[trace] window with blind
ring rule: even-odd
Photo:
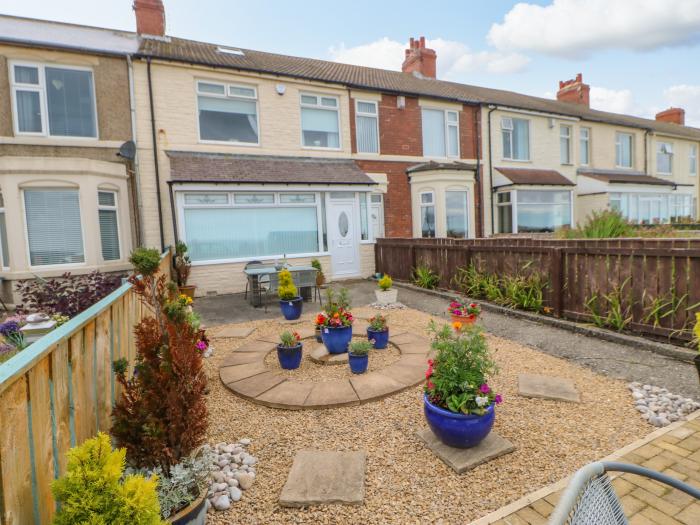
[[[379,153],[378,109],[378,102],[370,101],[362,101],[358,100],[356,103],[356,133],[357,151],[360,153]]]
[[[33,266],[75,264],[85,262],[84,255],[79,197],[78,190],[66,189],[28,189],[24,191],[24,196],[30,263]]]
[[[302,143],[304,147],[338,149],[340,148],[339,113],[339,101],[338,97],[302,94],[300,99],[301,105],[301,115]]]
[[[200,140],[254,144],[259,144],[257,105],[257,91],[255,87],[200,81],[197,85],[197,96]]]
[[[103,261],[110,261],[121,259],[120,253],[119,232],[118,224],[116,192],[106,191],[98,191],[98,210],[100,231],[102,254]]]
[[[11,66],[11,74],[15,127],[18,134],[25,134],[70,137],[97,137],[97,129],[93,74],[89,69],[59,66],[45,66],[41,64],[22,63]]]
[[[458,113],[454,111],[431,109],[423,109],[421,113],[422,118],[423,155],[430,157],[459,157]]]
[[[530,142],[529,135],[529,128],[530,124],[529,120],[507,117],[501,118],[501,128],[503,147],[503,159],[525,161],[530,160],[529,149]]]
[[[0,267],[9,267],[9,248],[7,238],[6,220],[4,206],[4,202],[2,193],[0,191]]]

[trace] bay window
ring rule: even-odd
[[[633,168],[633,134],[618,132],[616,135],[616,166],[623,168]]]
[[[697,176],[697,145],[691,144],[689,148],[689,176]]]
[[[422,108],[422,123],[423,155],[429,157],[459,157],[459,145],[458,112],[449,110],[433,109]]]
[[[98,191],[98,216],[100,232],[102,257],[104,261],[112,261],[121,259],[120,248],[118,219],[117,200],[117,196],[116,192],[110,191]]]
[[[621,192],[609,194],[609,205],[611,209],[619,211],[623,217],[633,223],[644,224],[666,223],[695,218],[695,208],[693,196],[688,194],[669,194]]]
[[[560,164],[571,164],[571,138],[572,130],[571,126],[565,125],[560,125]]]
[[[526,161],[530,160],[529,145],[529,120],[516,118],[505,117],[501,119],[501,126],[503,153],[503,158],[507,160],[515,160]]]
[[[667,175],[673,174],[672,173],[673,145],[671,143],[663,142],[657,142],[656,147],[656,165],[658,174]]]
[[[431,191],[420,193],[420,205],[421,227],[421,236],[424,238],[433,238],[436,236],[435,213],[435,206],[434,193]]]
[[[241,259],[261,257],[280,257],[284,255],[319,253],[323,242],[324,225],[321,210],[322,195],[310,192],[242,192],[186,192],[182,197],[182,220],[185,238],[192,261],[207,261]]]
[[[6,219],[5,215],[4,202],[2,193],[0,191],[0,267],[9,267],[9,249],[7,237]]]
[[[446,236],[454,238],[468,238],[468,232],[467,191],[459,190],[447,190],[445,193],[446,219]]]
[[[513,233],[513,206],[511,200],[511,192],[503,192],[497,194],[497,201],[498,233]]]
[[[590,135],[591,129],[586,127],[582,127],[579,131],[580,135],[580,164],[585,166],[590,164]]]
[[[556,190],[514,190],[509,192],[498,193],[497,203],[499,222],[499,233],[515,233],[552,232],[559,228],[571,225],[571,192]]]
[[[17,134],[41,135],[48,136],[97,138],[97,126],[93,74],[91,70],[84,68],[25,63],[13,63],[10,69],[15,130]]]
[[[78,190],[68,189],[50,188],[52,189],[24,189],[24,200],[30,260],[30,266],[58,265],[84,263],[84,255],[79,194]]]
[[[302,146],[316,148],[340,149],[339,101],[338,97],[307,94],[302,94],[300,99],[301,109]]]
[[[199,133],[200,140],[207,141],[228,142],[248,144],[259,144],[257,100],[257,92],[256,87],[204,81],[197,81],[197,94]]]
[[[355,120],[356,128],[356,148],[359,153],[379,153],[378,103],[373,101],[366,101],[356,100]]]

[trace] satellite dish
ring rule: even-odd
[[[286,86],[282,83],[278,83],[276,86],[276,92],[280,95],[284,95],[284,94],[286,90]]]
[[[135,160],[136,148],[135,143],[131,140],[130,140],[123,143],[120,147],[117,156],[124,158],[128,160]]]

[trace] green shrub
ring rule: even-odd
[[[134,249],[130,256],[129,261],[134,267],[135,273],[144,276],[149,276],[153,275],[158,271],[161,259],[160,254],[156,248],[142,248]]]
[[[582,238],[601,239],[599,238],[610,238],[631,237],[637,234],[636,228],[632,225],[616,210],[606,210],[602,211],[593,211],[591,215],[586,218],[586,222],[580,227],[575,229],[562,229],[559,235],[562,237],[571,239]]]
[[[352,341],[349,345],[349,353],[359,356],[368,354],[372,348],[372,344],[368,341],[364,340],[358,340]]]
[[[413,270],[413,280],[414,284],[422,288],[431,289],[435,289],[438,285],[440,281],[440,276],[433,271],[428,264],[424,262],[420,262]]]
[[[594,294],[586,300],[584,306],[591,316],[594,324],[599,327],[608,327],[622,332],[632,320],[631,307],[625,304],[625,294],[624,289],[629,281],[629,277],[621,284],[616,284],[608,294]]]
[[[174,259],[175,274],[177,285],[182,287],[186,286],[191,270],[191,261],[188,252],[188,247],[184,242],[180,241],[176,245]]]
[[[54,525],[73,525],[78,524],[103,525],[151,525],[162,524],[157,493],[157,476],[147,479],[141,475],[128,475],[122,479],[125,463],[125,449],[112,450],[109,438],[106,434],[100,433],[94,438],[86,440],[83,444],[70,450],[68,454],[67,470],[65,475],[52,483],[52,490],[55,498],[59,505],[59,510],[54,519]]]
[[[393,282],[392,278],[388,275],[384,274],[382,278],[378,280],[378,285],[381,290],[384,291],[391,289]]]
[[[278,295],[281,300],[290,300],[298,297],[298,291],[293,281],[291,273],[289,270],[282,270],[279,274]]]

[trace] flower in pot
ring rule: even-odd
[[[322,265],[318,259],[313,259],[311,262],[311,266],[317,271],[316,280],[316,285],[320,287],[325,284],[325,276],[322,270]]]
[[[175,250],[174,263],[174,270],[179,292],[193,299],[194,297],[196,286],[187,284],[191,270],[191,261],[188,252],[188,247],[184,242],[180,241],[176,244]]]
[[[369,341],[357,340],[349,343],[348,358],[349,365],[352,373],[357,374],[361,374],[366,372],[368,365],[368,358],[372,345]]]
[[[317,342],[321,343],[323,342],[322,337],[322,327],[325,321],[325,316],[323,313],[319,313],[316,317],[314,321],[315,327],[315,337]]]
[[[378,285],[379,289],[374,291],[378,303],[383,305],[396,303],[398,291],[392,288],[393,282],[392,278],[386,274],[378,280]]]
[[[453,323],[458,322],[464,325],[469,325],[474,324],[481,312],[480,307],[475,303],[464,303],[454,299],[448,306],[448,312],[450,315]]]
[[[321,326],[321,332],[322,340],[329,353],[337,354],[346,352],[352,337],[352,324],[354,319],[349,309],[348,293],[346,289],[341,289],[337,295],[330,287],[327,292],[327,298],[324,312],[317,317],[317,324]]]
[[[301,316],[303,305],[303,299],[298,295],[298,291],[293,281],[291,271],[284,269],[279,274],[278,294],[280,301],[280,308],[286,320],[296,320]]]
[[[446,445],[458,448],[469,448],[478,445],[490,432],[495,419],[495,406],[502,401],[501,396],[495,393],[488,383],[488,379],[497,372],[497,367],[490,354],[485,338],[478,328],[466,331],[452,330],[446,325],[439,329],[431,322],[431,329],[434,334],[432,347],[436,352],[435,360],[429,360],[424,391],[424,414],[433,433]]]
[[[300,365],[302,358],[303,346],[300,335],[295,331],[285,331],[280,334],[280,342],[277,346],[277,353],[280,366],[284,369],[290,370],[297,369]]]
[[[389,338],[389,330],[386,319],[383,315],[377,315],[369,319],[369,325],[367,329],[367,339],[372,342],[375,349],[385,349],[387,346]]]

